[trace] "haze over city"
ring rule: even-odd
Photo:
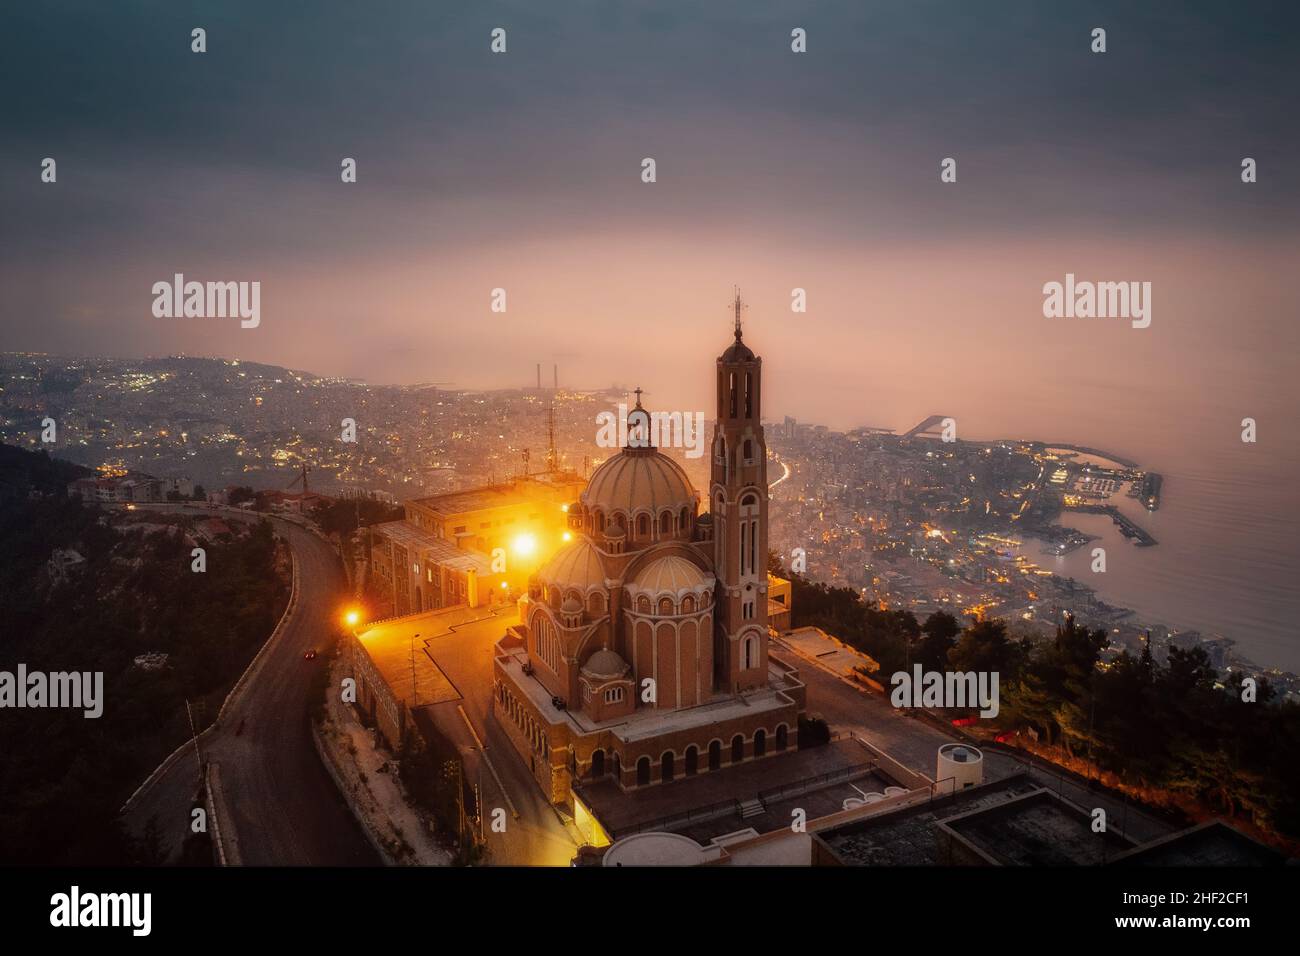
[[[1234,926],[1263,906],[1245,866],[1279,872],[1300,853],[1300,511],[1294,504],[1300,465],[1300,187],[1288,164],[1300,151],[1300,8],[1279,2],[717,2],[260,3],[58,1],[9,11],[0,44],[0,84],[11,91],[0,158],[0,754],[0,866],[172,868],[157,891],[159,926],[202,900],[315,914],[323,891],[350,904],[303,926],[364,923],[408,907],[393,884],[349,883],[354,867],[697,867],[831,867],[937,873],[871,928],[907,923],[929,933],[935,900],[960,900],[963,931],[1031,930],[1027,912],[1073,927],[1170,903],[1115,889],[1134,865],[1166,866],[1168,891],[1233,865],[1233,892],[1175,905]],[[38,899],[50,927],[104,925],[114,869]],[[250,881],[278,866],[335,868],[327,879],[259,893]],[[120,895],[138,935],[151,933],[149,892]],[[1018,889],[999,874],[1049,866],[1055,878]],[[213,892],[189,874],[237,867]],[[1083,896],[1060,873],[1095,872]]]

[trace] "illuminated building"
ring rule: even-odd
[[[649,444],[650,415],[639,404],[628,414],[628,445],[598,467],[567,511],[570,539],[535,573],[519,602],[520,620],[497,645],[494,663],[494,714],[552,802],[575,805],[575,784],[611,783],[625,792],[711,772],[795,749],[805,690],[794,669],[769,656],[769,589],[781,596],[775,610],[788,621],[790,589],[767,574],[768,483],[766,446],[761,418],[761,361],[742,341],[737,297],[735,340],[716,361],[717,401],[707,513],[700,514],[700,497],[680,465]]]
[[[551,472],[519,478],[504,484],[406,501],[404,520],[373,525],[371,556],[375,584],[390,602],[390,613],[400,616],[464,604],[473,608],[494,603],[510,592],[522,591],[540,558],[561,545],[566,527],[562,506],[584,486],[581,478],[571,473]]]

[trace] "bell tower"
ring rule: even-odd
[[[734,302],[734,341],[717,360],[717,409],[711,452],[710,509],[713,519],[715,576],[717,580],[715,657],[719,691],[738,693],[767,684],[768,627],[767,606],[768,488],[766,473],[766,445],[761,419],[761,361],[742,341],[741,315],[744,305],[737,289]]]

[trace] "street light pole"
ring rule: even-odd
[[[412,679],[412,689],[411,693],[412,703],[412,707],[416,706],[418,700],[417,693],[416,675],[415,654],[415,640],[419,637],[419,633],[417,632],[412,635],[410,646],[410,656]]]
[[[191,729],[194,746],[198,763],[200,779],[202,777],[203,771],[203,762],[197,733],[194,722],[192,710],[188,697],[186,701],[187,714]]]

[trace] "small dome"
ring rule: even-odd
[[[684,589],[694,589],[710,585],[713,581],[701,569],[687,559],[674,555],[668,555],[652,561],[637,574],[633,582],[636,588],[656,594],[667,592],[675,594]]]
[[[605,574],[600,552],[584,535],[561,547],[537,572],[537,578],[546,585],[562,588],[574,588],[584,592],[593,586],[604,586]]]
[[[684,507],[694,508],[697,497],[683,468],[670,458],[653,448],[625,448],[618,454],[601,464],[592,475],[581,499],[587,510],[600,509],[607,513],[622,512],[630,516],[648,510],[656,515],[662,510],[680,511]]]
[[[738,324],[735,330],[735,340],[719,358],[718,362],[727,364],[751,362],[755,361],[755,354],[743,343],[741,330]]]
[[[602,648],[591,655],[581,669],[584,675],[595,678],[605,679],[622,677],[629,670],[629,666],[619,654],[607,648]]]
[[[575,597],[571,595],[563,601],[561,608],[562,612],[570,614],[581,613],[583,610],[583,604]]]

